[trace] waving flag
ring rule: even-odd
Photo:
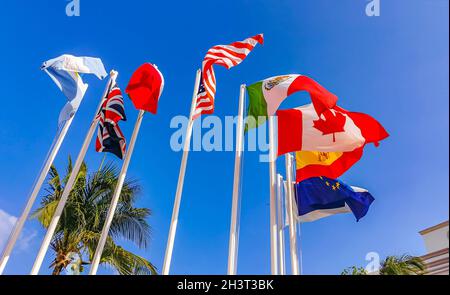
[[[337,101],[337,97],[315,81],[307,76],[295,74],[277,76],[265,79],[246,87],[249,97],[248,116],[254,118],[254,122],[250,121],[247,124],[247,129],[254,128],[265,122],[266,118],[275,114],[282,102],[289,96],[300,91],[305,91],[309,93],[316,112],[320,114],[335,106]]]
[[[156,115],[159,99],[164,87],[164,77],[157,67],[149,63],[145,63],[138,68],[133,74],[126,89],[126,92],[131,99],[136,109],[150,112]]]
[[[354,165],[354,164],[360,160],[363,154],[363,146],[350,152],[328,152],[306,151],[298,151],[295,153],[296,157],[296,182],[300,182],[309,178],[323,176],[330,178],[338,178]]]
[[[370,116],[362,113],[350,112],[338,107],[325,111],[322,116],[318,116],[313,106],[309,104],[298,108],[277,111],[278,123],[278,156],[290,152],[296,152],[296,165],[297,173],[295,181],[299,182],[311,177],[325,176],[331,178],[338,178],[357,162],[361,159],[365,144],[374,143],[377,147],[379,142],[389,136],[381,124]]]
[[[85,57],[78,57],[66,54],[44,62],[41,68],[43,70],[49,75],[58,87],[64,94],[67,97],[68,101],[60,113],[58,121],[59,126],[73,116],[77,110],[81,102],[88,87],[88,85],[83,82],[80,74],[95,74],[100,80],[107,76],[105,69],[102,62],[99,58]]]
[[[103,103],[99,115],[98,113],[99,121],[99,125],[96,142],[96,152],[108,152],[114,154],[122,160],[125,153],[126,145],[125,138],[117,123],[121,120],[126,121],[123,98],[120,88],[115,84],[110,89],[107,94],[106,99]]]
[[[374,200],[373,196],[366,190],[361,188],[348,186],[341,181],[323,177],[314,177],[298,183],[295,187],[298,218],[301,222],[309,222],[313,221],[336,214],[352,212],[358,221],[367,214],[370,206]]]
[[[277,111],[278,123],[278,155],[282,155],[289,152],[302,151],[335,152],[347,152],[352,151],[369,143],[373,143],[378,147],[378,142],[388,137],[389,135],[380,123],[370,116],[362,113],[350,112],[338,107],[327,110],[318,117],[313,105],[309,104],[298,108]]]
[[[208,50],[202,64],[202,76],[199,87],[193,118],[194,120],[202,114],[212,114],[214,111],[214,102],[216,90],[216,81],[213,66],[214,64],[221,65],[228,69],[241,63],[254,48],[258,43],[262,45],[264,41],[263,34],[260,34],[241,41],[235,42],[228,45],[217,45]]]

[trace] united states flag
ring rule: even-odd
[[[214,64],[221,65],[229,69],[232,67],[237,65],[242,62],[258,43],[263,44],[263,34],[260,34],[241,41],[235,42],[228,45],[217,45],[208,50],[202,64],[202,75],[199,86],[193,118],[194,119],[198,118],[201,114],[212,114],[214,111],[214,102],[216,90],[216,81],[213,66]]]
[[[126,121],[126,114],[125,116],[123,97],[120,89],[115,83],[109,91],[98,115],[99,125],[96,142],[96,152],[109,152],[114,154],[121,159],[122,159],[125,153],[126,145],[125,138],[117,123],[121,120]]]

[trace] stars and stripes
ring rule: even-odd
[[[118,125],[119,120],[126,121],[126,118],[122,93],[117,84],[114,84],[109,91],[98,115],[99,121],[99,125],[96,143],[96,152],[108,152],[114,154],[121,159],[122,159],[125,153],[126,145],[126,141],[124,136]]]
[[[241,41],[235,42],[228,45],[217,45],[209,49],[202,63],[202,76],[200,82],[193,118],[194,120],[202,114],[210,114],[214,112],[214,102],[216,90],[216,80],[213,67],[214,64],[221,65],[228,69],[242,62],[258,43],[263,44],[264,39],[262,34],[260,34]]]

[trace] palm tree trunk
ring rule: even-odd
[[[69,259],[67,254],[63,253],[58,253],[53,264],[54,265],[54,269],[53,270],[52,275],[60,275],[63,269],[65,269],[70,263],[70,259]]]
[[[63,266],[61,265],[57,265],[59,266],[55,266],[54,271],[53,269],[52,275],[60,275],[63,269]]]

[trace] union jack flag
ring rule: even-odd
[[[103,103],[100,111],[98,115],[99,125],[96,142],[96,152],[108,152],[114,154],[121,159],[122,159],[125,153],[126,145],[126,141],[124,136],[118,125],[119,120],[126,121],[122,92],[116,83],[110,89]]]
[[[212,114],[214,111],[214,102],[216,90],[216,81],[213,66],[215,64],[224,66],[228,69],[241,63],[258,43],[263,44],[264,41],[263,34],[260,34],[241,41],[235,42],[228,45],[217,45],[209,49],[202,63],[202,74],[197,95],[195,108],[193,116],[193,120],[197,118],[202,114]]]

